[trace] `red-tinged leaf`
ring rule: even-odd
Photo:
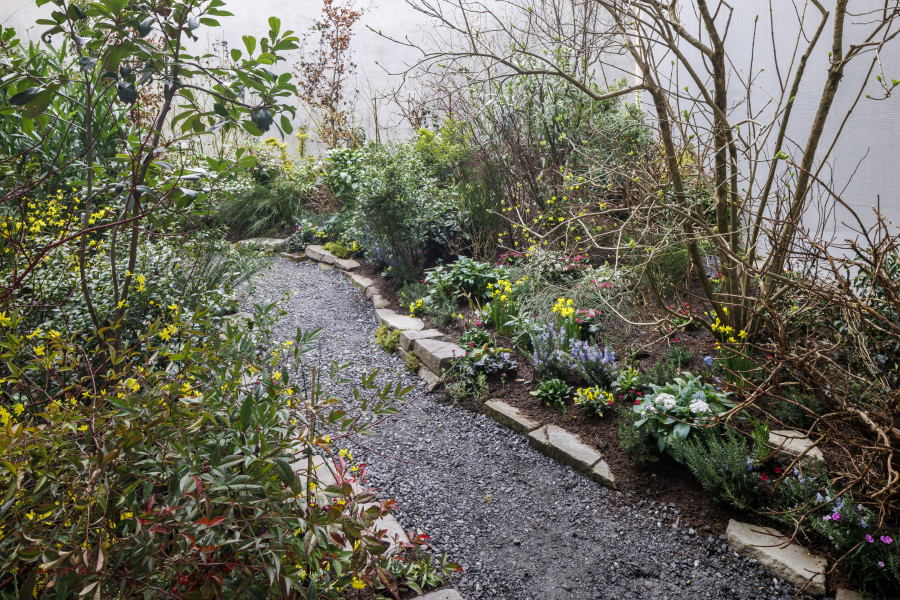
[[[181,532],[181,535],[190,542],[195,545],[196,541],[195,537],[187,533]]]
[[[396,600],[400,600],[399,589],[396,580],[392,574],[379,566],[376,566],[376,570],[378,578],[383,585],[388,589]]]
[[[194,522],[195,525],[204,525],[210,527],[217,525],[225,521],[227,519],[223,516],[219,516],[211,519],[205,518],[201,518]]]

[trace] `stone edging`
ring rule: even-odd
[[[432,387],[436,387],[441,381],[440,374],[452,365],[454,359],[464,355],[464,350],[447,338],[446,334],[436,329],[426,329],[422,319],[399,314],[387,308],[387,301],[379,295],[372,279],[341,269],[344,274],[372,300],[378,320],[392,330],[401,330],[398,352],[402,357],[411,351],[422,361],[417,375]],[[484,404],[483,412],[501,424],[527,436],[529,443],[543,453],[582,472],[602,485],[615,489],[616,485],[614,475],[598,450],[583,443],[578,436],[555,425],[545,425],[522,416],[516,408],[497,400],[491,400]],[[319,246],[308,246],[305,258],[318,262],[322,254],[331,256]]]
[[[820,597],[826,594],[825,579],[826,559],[812,554],[777,531],[731,520],[727,529],[728,542],[736,553],[754,559],[789,583],[809,594]],[[373,302],[379,322],[401,332],[398,352],[402,357],[412,350],[420,360],[419,377],[433,388],[441,383],[440,373],[451,365],[455,357],[464,355],[464,350],[447,338],[446,334],[436,329],[426,329],[422,319],[399,314],[387,308],[389,304],[378,292],[374,280],[351,272],[360,265],[354,261],[349,261],[355,264],[347,268],[340,267],[341,273],[351,279]],[[498,400],[488,400],[483,407],[484,414],[501,424],[527,437],[529,444],[543,453],[578,470],[602,485],[616,489],[615,478],[599,450],[583,443],[578,436],[555,425],[545,425],[522,415],[517,408]],[[820,452],[785,432],[777,432],[770,441],[781,450],[800,457],[821,460]],[[328,265],[340,266],[337,259],[318,246],[309,246],[304,258]],[[463,600],[455,590],[449,588],[422,595],[420,600]],[[838,590],[848,599],[853,592]],[[294,255],[284,257],[298,262]]]

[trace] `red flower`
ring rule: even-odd
[[[768,480],[767,474],[763,473],[760,474],[760,479],[764,482]]]
[[[780,467],[776,467],[774,470],[776,474],[780,474],[782,473],[782,469]]]

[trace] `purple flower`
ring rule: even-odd
[[[834,520],[835,522],[839,522],[841,519],[842,518],[840,514],[836,512],[831,515],[833,521]]]
[[[884,568],[884,562],[880,561],[877,563],[880,568]]]
[[[711,367],[713,362],[713,360],[711,356],[707,356],[703,358],[703,362],[707,367]]]
[[[874,538],[869,534],[868,533],[865,537],[865,538],[868,543],[874,543]]]
[[[892,542],[893,541],[891,537],[887,536],[881,536],[880,539],[884,544],[891,544]]]

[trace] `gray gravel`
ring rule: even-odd
[[[743,559],[730,550],[723,538],[681,526],[675,507],[637,501],[602,487],[586,477],[533,450],[523,438],[486,417],[447,404],[440,396],[427,394],[423,383],[405,372],[403,361],[380,350],[371,338],[377,323],[370,301],[338,271],[276,258],[272,267],[258,275],[251,301],[274,301],[291,291],[276,333],[279,339],[292,338],[297,328],[323,328],[319,338],[323,358],[352,363],[350,373],[358,375],[379,368],[386,381],[402,377],[407,384],[416,385],[419,398],[378,428],[378,433],[363,440],[369,451],[354,447],[356,462],[368,462],[370,482],[386,497],[395,497],[399,502],[398,520],[408,530],[421,530],[431,537],[433,547],[464,567],[455,585],[465,598],[537,600],[578,599],[787,599],[796,591],[751,560]]]

